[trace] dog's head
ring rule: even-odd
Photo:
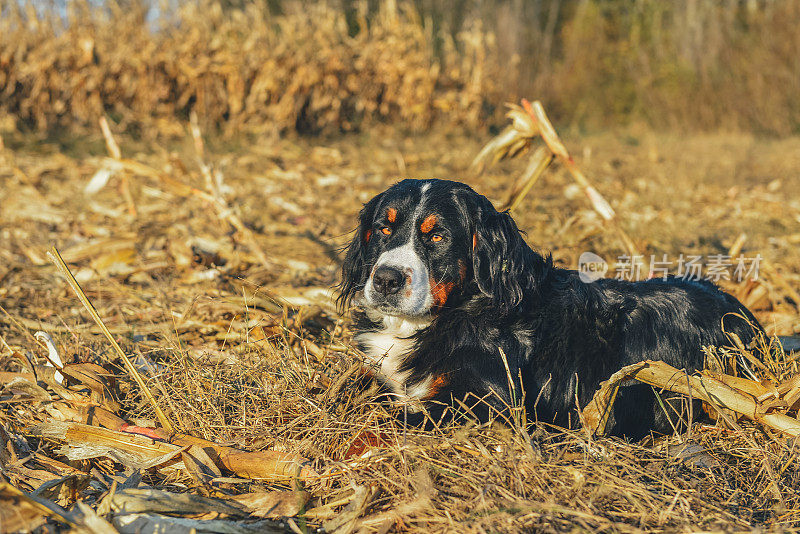
[[[344,308],[356,293],[362,290],[364,307],[389,315],[416,317],[437,313],[457,299],[481,293],[491,298],[499,312],[509,312],[523,303],[527,294],[534,289],[536,273],[535,259],[539,257],[525,244],[513,219],[505,212],[499,213],[486,198],[462,183],[442,180],[403,180],[369,201],[361,211],[359,227],[347,250],[343,266],[339,302]]]

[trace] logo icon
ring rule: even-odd
[[[580,280],[585,283],[591,283],[599,279],[604,277],[609,267],[607,262],[597,254],[588,251],[582,253],[579,258],[578,264],[579,276]]]

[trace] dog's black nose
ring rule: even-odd
[[[373,275],[373,284],[376,290],[380,293],[387,296],[398,292],[403,285],[405,277],[401,271],[393,267],[379,266]]]

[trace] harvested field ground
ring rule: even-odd
[[[269,491],[287,508],[236,513],[212,511],[177,514],[205,520],[225,520],[243,532],[251,517],[276,518],[251,528],[311,531],[324,524],[328,531],[514,532],[536,530],[674,531],[800,528],[800,487],[797,443],[742,421],[735,429],[697,425],[687,435],[637,444],[535,427],[530,435],[503,427],[450,427],[430,432],[405,429],[355,386],[358,355],[350,346],[349,319],[338,315],[330,297],[338,276],[339,250],[347,241],[362,203],[402,177],[442,177],[465,181],[500,204],[526,161],[503,162],[477,177],[467,167],[488,138],[441,132],[411,135],[374,129],[369,133],[326,139],[257,138],[207,142],[203,156],[211,180],[206,179],[191,136],[172,145],[147,144],[118,136],[124,163],[111,161],[101,135],[44,142],[17,133],[5,135],[0,169],[0,371],[20,373],[45,363],[46,348],[32,336],[38,330],[50,333],[65,363],[93,362],[114,373],[117,416],[142,428],[156,425],[157,415],[45,252],[55,245],[124,352],[134,360],[157,402],[177,431],[245,450],[274,450],[304,456],[319,477],[256,481],[228,473],[207,475],[202,468],[170,471],[143,468],[138,486],[220,498]],[[632,131],[564,138],[580,167],[617,210],[622,225],[645,255],[727,255],[732,247],[766,262],[758,283],[720,282],[752,308],[771,334],[800,333],[800,138],[765,140],[739,134],[675,136]],[[121,512],[138,475],[129,462],[101,458],[67,461],[59,439],[37,437],[29,428],[48,419],[79,420],[53,388],[34,391],[5,384],[0,393],[2,479],[18,488],[48,499],[69,510],[78,499],[107,520],[120,530],[134,531]],[[624,251],[560,166],[539,182],[513,215],[533,245],[552,252],[558,264],[576,268],[579,254],[590,250],[613,262]],[[90,196],[84,186],[103,168],[112,170],[107,185]],[[164,515],[142,515],[140,525],[177,527]],[[676,454],[674,447],[683,440],[700,453]],[[796,362],[784,363],[783,374],[797,373]],[[86,391],[85,383],[73,378],[74,391]],[[1,496],[5,507],[11,500],[7,485]]]

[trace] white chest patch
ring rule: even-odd
[[[409,372],[400,371],[399,369],[405,358],[412,351],[414,344],[414,340],[409,338],[430,324],[430,320],[422,318],[407,318],[395,316],[380,316],[372,319],[383,323],[383,330],[360,333],[355,338],[356,342],[363,347],[367,360],[379,374],[381,379],[393,390],[398,401],[409,401],[418,400],[429,392],[431,379],[428,378],[410,388],[405,387]]]

